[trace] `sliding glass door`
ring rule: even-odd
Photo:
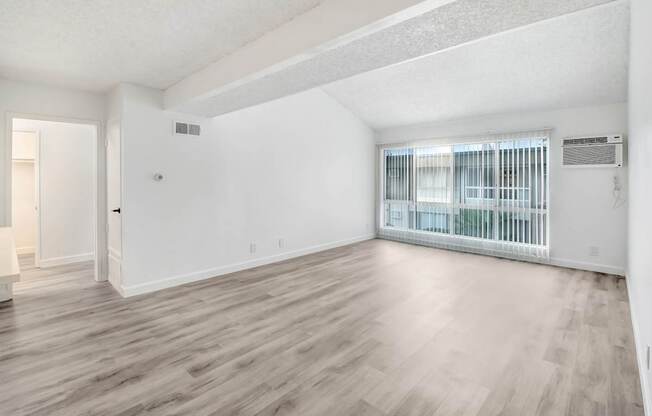
[[[381,236],[413,242],[499,254],[510,254],[517,257],[546,257],[548,253],[548,133],[544,131],[497,137],[487,140],[440,145],[417,145],[383,148],[381,154],[383,192],[381,202]]]

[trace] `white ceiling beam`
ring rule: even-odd
[[[347,42],[354,38],[359,30],[371,25],[367,30],[379,29],[421,13],[425,7],[434,7],[454,0],[326,0],[318,6],[239,49],[235,52],[182,80],[165,91],[165,108],[173,108],[190,100],[217,94],[227,87],[234,87],[247,81],[253,76],[260,76],[308,58],[325,48],[333,47],[339,42]],[[356,35],[363,36],[363,32]]]
[[[165,93],[165,108],[211,117],[233,111],[349,77],[364,72],[404,62],[515,28],[609,2],[615,0],[493,0],[489,1],[467,0],[326,0],[324,3],[167,89]]]

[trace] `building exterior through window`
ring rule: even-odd
[[[436,241],[437,236],[454,237],[463,245],[465,239],[477,239],[503,243],[495,250],[522,251],[524,246],[544,249],[531,251],[536,254],[548,251],[548,132],[534,132],[514,138],[478,142],[428,146],[393,147],[382,149],[383,183],[380,230],[403,231],[403,236],[410,236],[409,232],[432,234],[429,241]]]

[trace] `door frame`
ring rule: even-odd
[[[5,224],[12,224],[12,207],[13,203],[11,191],[12,187],[13,119],[24,119],[40,121],[60,122],[64,123],[90,125],[95,127],[95,139],[93,145],[93,158],[92,162],[93,170],[93,220],[94,260],[94,280],[99,281],[107,281],[106,254],[107,237],[106,222],[106,193],[105,134],[103,123],[99,120],[85,119],[16,112],[6,112],[6,127],[5,176],[7,195],[5,209]],[[37,243],[40,256],[40,225],[41,220],[40,193],[40,186],[37,195],[38,205]],[[40,164],[40,150],[41,142],[39,133],[38,137],[37,156]],[[40,184],[40,169],[36,168],[38,172],[37,182]]]

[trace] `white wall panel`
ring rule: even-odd
[[[628,259],[628,284],[639,362],[639,367],[643,383],[644,398],[648,416],[652,411],[652,388],[650,376],[648,349],[652,343],[652,217],[651,213],[652,197],[650,182],[652,175],[652,49],[649,44],[652,37],[652,3],[648,0],[633,0],[632,4],[630,77],[629,132],[630,184],[631,192],[629,216],[630,216],[628,241],[629,254]]]
[[[123,191],[123,282],[126,294],[140,293],[296,255],[373,235],[374,215],[374,133],[348,111],[323,92],[314,90],[212,119],[199,119],[163,111],[160,91],[123,85],[123,171],[125,187]],[[172,135],[172,120],[197,121],[202,125],[202,137]],[[155,173],[163,173],[164,179],[159,182],[152,180]],[[257,247],[254,254],[250,249],[252,242]]]

